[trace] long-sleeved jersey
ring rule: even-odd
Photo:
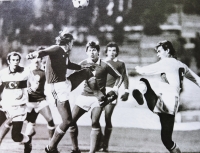
[[[3,85],[4,87],[2,94],[2,104],[11,106],[14,105],[20,105],[25,104],[28,100],[27,86],[27,82],[29,75],[29,70],[23,67],[18,66],[15,72],[11,72],[8,66],[7,68],[6,68],[0,71],[0,85]]]
[[[200,87],[200,78],[186,65],[178,60],[177,60],[174,58],[165,58],[153,64],[147,66],[141,67],[137,67],[136,70],[138,73],[146,75],[163,74],[164,74],[165,78],[166,79],[161,79],[166,81],[164,82],[168,84],[171,86],[172,91],[173,91],[179,94],[180,90],[182,86],[183,77],[185,77],[193,82]]]
[[[129,87],[129,82],[127,72],[125,65],[125,63],[123,61],[119,60],[116,58],[114,60],[110,60],[106,58],[104,61],[105,61],[111,65],[121,74],[123,78],[124,84],[125,89],[128,89]],[[108,74],[107,79],[106,86],[109,87],[113,87],[115,83],[116,79],[116,77],[115,79],[112,75]]]
[[[46,75],[47,83],[54,83],[61,82],[66,80],[67,69],[78,70],[82,69],[81,68],[81,66],[77,64],[70,62],[68,54],[64,48],[65,47],[57,46],[59,45],[54,45],[44,50],[40,51],[39,52],[39,57],[41,57],[49,55],[49,56],[47,60],[46,67],[46,71],[45,69]]]

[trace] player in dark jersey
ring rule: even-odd
[[[80,151],[78,147],[78,128],[76,123],[79,118],[86,112],[88,112],[91,108],[92,131],[91,129],[90,140],[90,149],[89,153],[93,153],[96,152],[96,148],[99,140],[100,132],[101,127],[99,121],[102,111],[104,107],[100,105],[102,100],[97,98],[86,82],[84,85],[84,88],[82,94],[77,97],[76,102],[72,112],[72,123],[70,129],[70,134],[72,142],[73,149],[71,153],[80,153]],[[107,76],[108,74],[112,75],[115,79],[115,81],[114,85],[111,90],[107,93],[107,97],[115,96],[114,100],[115,98],[116,100],[117,91],[120,86],[122,82],[122,77],[117,70],[114,69],[110,64],[103,61],[99,58],[99,54],[100,48],[99,44],[93,41],[87,43],[86,48],[86,52],[88,56],[89,57],[85,60],[81,62],[81,65],[90,64],[95,66],[93,73],[96,78],[97,84],[100,89],[106,94],[106,84]]]
[[[117,58],[119,53],[119,49],[118,45],[114,42],[111,42],[107,44],[105,52],[107,57],[103,60],[105,61],[111,65],[122,75],[124,81],[124,86],[125,90],[120,99],[125,102],[128,98],[129,94],[129,81],[127,71],[125,65],[125,63]],[[98,150],[103,151],[108,151],[108,147],[109,141],[112,131],[112,125],[111,118],[115,107],[117,103],[118,99],[115,100],[106,106],[105,106],[104,110],[105,114],[105,122],[106,124],[104,130],[104,135],[102,135],[102,142],[101,142],[99,147]],[[116,77],[115,79],[112,75],[108,74],[107,78],[106,87],[106,92],[109,92],[113,87],[116,81]]]
[[[28,54],[27,58],[41,57],[48,56],[47,62],[46,65],[46,76],[47,82],[51,87],[52,93],[56,101],[57,108],[60,114],[62,119],[62,123],[57,126],[55,130],[54,134],[50,142],[46,148],[45,149],[46,152],[52,153],[56,153],[58,152],[57,147],[58,144],[62,138],[69,127],[72,119],[70,106],[69,101],[69,93],[74,89],[82,82],[85,80],[93,79],[93,75],[90,69],[91,68],[84,68],[89,66],[81,66],[77,64],[73,63],[69,60],[69,54],[72,48],[73,44],[73,36],[69,33],[63,32],[62,31],[56,39],[56,44],[42,50],[33,52],[33,53]],[[80,70],[77,72],[72,74],[67,78],[66,79],[67,69],[78,70]]]
[[[35,122],[39,113],[45,118],[48,124],[47,126],[49,133],[49,141],[52,137],[55,129],[55,126],[51,112],[49,107],[49,103],[46,100],[46,96],[44,92],[45,88],[44,90],[46,80],[45,73],[40,67],[41,67],[42,58],[33,58],[35,59],[31,59],[30,69],[30,73],[28,81],[28,90],[29,102],[27,102],[27,116],[26,120],[28,121],[26,128],[25,134],[27,135],[31,135],[31,136],[35,134],[34,125],[35,127]],[[32,148],[31,147],[27,147],[27,149],[28,151],[28,148]]]
[[[164,145],[170,153],[181,153],[180,149],[172,139],[172,135],[174,126],[175,116],[178,110],[179,105],[180,101],[180,93],[182,86],[183,77],[185,77],[193,82],[200,87],[200,79],[192,70],[188,68],[188,66],[176,59],[176,53],[172,44],[170,41],[162,41],[157,44],[156,49],[157,55],[161,60],[151,65],[141,67],[139,66],[135,67],[136,71],[140,74],[145,75],[150,75],[161,74],[161,82],[159,84],[159,91],[156,95],[149,82],[146,78],[141,78],[139,85],[136,89],[133,90],[133,96],[140,105],[144,103],[143,99],[143,95],[146,100],[148,108],[159,116],[161,125],[161,139]]]

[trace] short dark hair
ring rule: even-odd
[[[68,33],[62,34],[62,31],[61,33],[60,31],[59,36],[56,37],[56,42],[57,40],[58,45],[65,45],[72,41],[73,40],[75,39],[73,38],[72,34]]]
[[[171,42],[166,40],[162,41],[158,42],[158,43],[155,48],[156,51],[158,48],[158,47],[162,46],[165,51],[168,49],[169,49],[169,54],[173,56],[174,57],[176,57],[176,52]]]
[[[116,54],[117,52],[116,57],[117,57],[119,53],[119,48],[117,44],[118,43],[113,42],[109,42],[106,46],[105,54],[106,52],[107,54],[108,48],[109,47],[116,47]]]
[[[89,41],[86,45],[86,53],[89,47],[94,48],[96,48],[98,52],[100,51],[100,47],[99,42]]]
[[[19,52],[13,51],[14,52],[10,52],[7,56],[7,61],[10,61],[10,57],[13,56],[18,56],[19,58],[19,62],[21,59],[21,54]]]

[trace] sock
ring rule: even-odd
[[[52,138],[55,131],[55,126],[51,126],[47,125],[47,128],[49,132],[49,140],[51,140],[51,138]]]
[[[56,149],[58,144],[63,137],[65,133],[65,132],[60,129],[59,125],[58,125],[55,130],[53,137],[52,137],[50,142],[49,145],[48,144],[50,150]]]
[[[33,136],[35,133],[35,123],[28,122],[26,126],[25,135],[28,135]]]
[[[7,124],[3,124],[3,125],[0,132],[0,146],[1,144],[1,143],[4,138],[9,131],[10,130],[10,126]]]
[[[88,153],[95,153],[97,144],[98,144],[98,142],[100,134],[100,128],[92,128],[90,136],[90,152]]]
[[[112,132],[112,128],[106,128],[105,126],[104,139],[104,145],[105,149],[107,149],[109,144],[110,137]]]
[[[78,144],[78,129],[77,125],[75,126],[71,126],[69,129],[69,131],[71,139],[73,150],[78,150],[79,149]]]

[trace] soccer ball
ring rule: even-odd
[[[82,9],[86,8],[89,4],[89,0],[72,0],[73,4],[74,7],[77,8]]]

